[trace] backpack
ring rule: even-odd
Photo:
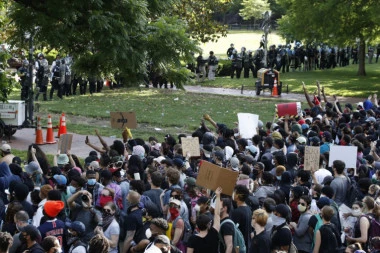
[[[366,215],[370,222],[370,226],[368,234],[368,243],[373,237],[377,237],[380,236],[380,222],[373,217],[368,215]]]
[[[347,176],[346,178],[348,181],[348,185],[346,194],[344,202],[344,204],[350,207],[351,207],[354,202],[358,200],[361,200],[361,196],[360,191],[357,186],[356,183],[357,182],[351,181]]]
[[[233,242],[234,252],[245,253],[246,253],[246,247],[244,238],[239,228],[239,224],[235,224],[231,219],[225,219],[220,225],[220,227],[227,222],[233,224],[234,228],[234,234],[233,238],[234,238]],[[220,241],[224,246],[225,248],[225,243],[220,231],[219,230],[218,236]]]
[[[192,234],[192,230],[190,224],[184,220],[181,216],[179,216],[174,220],[173,220],[171,229],[175,228],[176,226],[176,222],[180,219],[182,219],[184,223],[184,233],[181,241],[183,242],[185,246],[187,245],[188,241]],[[171,232],[170,230],[170,234],[171,236]]]
[[[340,239],[340,235],[336,233],[336,231],[330,226],[334,224],[325,224],[320,227],[320,233],[323,234],[329,233],[329,239],[331,239],[330,242],[333,242],[333,249],[329,249],[325,252],[332,252],[343,253],[345,249],[345,248],[342,244],[341,240]],[[330,245],[332,244],[327,243]]]

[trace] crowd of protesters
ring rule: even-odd
[[[0,216],[1,222],[0,251],[13,253],[24,252],[34,253],[139,252],[262,252],[370,252],[380,252],[380,140],[380,108],[375,94],[359,104],[341,104],[335,96],[333,101],[327,101],[322,87],[317,83],[318,94],[311,98],[304,87],[305,96],[309,106],[296,117],[286,117],[273,122],[258,122],[257,134],[249,139],[240,138],[239,130],[217,121],[205,113],[199,127],[191,136],[199,138],[201,156],[196,158],[182,152],[181,138],[184,134],[178,136],[168,135],[162,140],[153,136],[146,140],[133,137],[129,128],[123,131],[122,138],[108,145],[96,131],[102,147],[95,146],[88,136],[85,142],[92,150],[82,164],[75,154],[57,152],[51,165],[46,156],[37,145],[31,144],[25,158],[15,157],[9,144],[3,144],[0,149]],[[210,162],[227,169],[239,172],[232,196],[219,187],[213,191],[197,185],[197,176],[203,161]],[[357,146],[357,166],[348,169],[344,161],[336,160],[329,166],[329,151],[334,146]],[[320,147],[319,168],[304,168],[305,146]]]

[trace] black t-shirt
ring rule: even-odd
[[[142,216],[142,210],[140,209],[136,209],[127,215],[124,221],[124,225],[123,223],[126,232],[130,231],[134,231],[136,232],[141,228],[143,227]],[[135,240],[136,234],[135,235],[133,239]]]
[[[231,235],[232,237],[232,243],[234,239],[234,226],[231,222],[227,222],[223,223],[225,220],[229,219],[230,218],[225,218],[219,222],[222,224],[224,225],[221,225],[220,230],[221,237],[224,241],[224,236],[228,236]],[[219,242],[220,252],[225,252],[225,243]]]
[[[249,249],[249,246],[251,241],[250,237],[251,231],[251,224],[252,214],[251,209],[247,206],[241,206],[239,207],[238,207],[232,211],[230,216],[232,220],[233,221],[237,224],[239,224],[239,228],[243,236],[245,241],[246,249]]]
[[[325,224],[321,226],[319,230],[321,235],[321,243],[319,251],[321,253],[331,252],[335,252],[337,248],[339,248],[341,245],[339,233],[334,224],[330,223],[329,224]]]
[[[194,249],[194,253],[218,253],[218,243],[219,245],[218,231],[213,227],[211,227],[206,236],[203,238],[196,235],[192,235],[189,239],[187,247],[189,248],[193,248]]]
[[[252,238],[250,251],[248,252],[253,253],[270,253],[271,243],[271,239],[269,233],[265,230],[258,234]]]
[[[141,228],[137,231],[136,232],[135,236],[134,237],[134,241],[135,241],[137,245],[141,240],[148,239],[145,234],[146,230],[150,228],[151,223],[152,222],[149,221],[145,222]]]

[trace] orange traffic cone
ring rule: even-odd
[[[53,130],[52,125],[51,115],[49,113],[48,118],[48,124],[47,128],[46,141],[45,143],[50,144],[55,144],[56,142],[54,138],[54,134]]]
[[[65,115],[66,114],[62,113],[62,121],[60,125],[59,132],[59,136],[65,134],[67,134],[66,123],[65,119]]]
[[[60,117],[59,125],[58,126],[58,130],[56,138],[59,138],[60,136],[60,129],[62,122],[62,118],[64,114],[63,112],[62,115]]]
[[[274,82],[274,84],[272,90],[272,95],[270,96],[275,97],[279,97],[278,92],[277,84],[277,80],[275,77]]]
[[[43,135],[41,126],[40,121],[40,117],[38,117],[37,120],[37,124],[36,137],[35,144],[39,145],[43,145],[44,144],[43,139]]]

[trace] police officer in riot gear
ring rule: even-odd
[[[22,66],[17,70],[19,78],[20,78],[19,80],[21,87],[21,100],[25,100],[28,98],[29,92],[29,81],[28,83],[29,75],[29,61],[25,59],[25,60],[22,61]]]
[[[38,101],[39,94],[43,94],[43,100],[46,101],[47,99],[47,88],[49,81],[49,75],[50,73],[48,61],[47,61],[42,53],[41,52],[38,56],[38,60],[36,61],[35,66],[37,70],[36,77],[37,90],[35,100]]]

